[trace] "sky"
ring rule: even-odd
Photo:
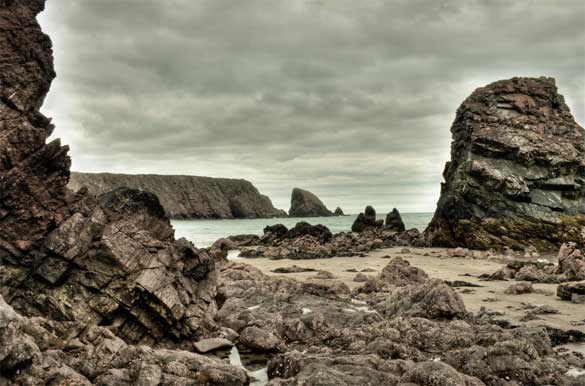
[[[332,209],[339,205],[348,213],[356,213],[371,204],[381,213],[396,207],[403,212],[434,212],[445,162],[449,160],[450,129],[457,107],[477,87],[515,76],[553,76],[576,119],[583,126],[585,116],[585,2],[581,0],[471,0],[467,1],[393,0],[194,0],[48,0],[45,12],[39,16],[40,24],[53,40],[57,76],[42,110],[57,125],[54,135],[70,146],[74,171],[133,173],[183,174],[248,179],[278,207],[288,210],[293,186],[313,191]]]

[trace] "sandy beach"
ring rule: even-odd
[[[489,311],[502,313],[501,318],[517,323],[524,323],[530,325],[546,325],[557,328],[579,330],[585,332],[585,306],[561,300],[556,295],[556,284],[532,284],[537,292],[525,294],[512,295],[504,293],[506,289],[518,281],[484,281],[477,278],[482,274],[491,273],[499,269],[503,264],[502,260],[494,259],[468,259],[448,256],[447,249],[439,248],[408,248],[409,253],[402,253],[403,248],[398,247],[373,251],[365,257],[336,257],[325,259],[303,260],[272,260],[264,258],[254,259],[237,259],[237,261],[253,265],[270,276],[284,276],[302,281],[316,275],[317,272],[307,272],[280,274],[272,272],[276,268],[295,265],[300,267],[328,271],[344,282],[352,289],[362,284],[353,280],[356,274],[353,270],[370,275],[376,275],[387,265],[390,257],[399,256],[409,261],[411,265],[423,269],[430,277],[451,281],[460,280],[479,285],[483,287],[460,287],[455,289],[463,298],[468,311],[477,313],[483,307]],[[539,320],[521,321],[531,306],[548,305],[557,310],[558,314],[538,315]]]

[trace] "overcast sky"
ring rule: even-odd
[[[55,135],[70,145],[74,171],[185,174],[249,179],[279,207],[288,209],[291,189],[296,186],[315,192],[332,209],[339,205],[347,212],[356,213],[369,203],[382,212],[397,206],[402,212],[434,211],[439,192],[442,170],[449,157],[450,127],[459,103],[476,88],[496,80],[519,76],[552,76],[581,126],[585,119],[585,2],[581,0],[438,1],[406,0],[394,1],[364,0],[49,0],[39,22],[53,39],[57,75],[42,111],[56,123]]]

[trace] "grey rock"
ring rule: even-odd
[[[563,242],[571,241],[585,245],[585,235],[581,230],[585,223],[585,182],[582,171],[585,164],[585,130],[576,123],[562,96],[558,94],[554,78],[515,78],[495,82],[474,91],[459,108],[451,130],[453,137],[450,160],[445,168],[441,194],[434,217],[425,233],[425,239],[430,245],[451,247],[462,246],[474,249],[502,248],[506,246],[521,250],[531,245],[542,251],[556,250]]]
[[[91,194],[99,195],[121,187],[133,188],[148,191],[155,194],[159,199],[168,217],[179,219],[202,218],[217,218],[221,219],[242,218],[263,218],[282,217],[286,216],[286,212],[275,208],[269,198],[261,193],[248,181],[241,179],[232,179],[179,175],[160,175],[150,174],[138,175],[103,173],[82,173],[72,172],[68,187],[75,191],[85,187]]]
[[[220,349],[233,347],[233,343],[229,340],[224,338],[209,338],[203,339],[198,341],[194,343],[194,346],[197,351],[201,353],[205,353]]]
[[[398,232],[404,232],[406,229],[399,212],[395,207],[391,212],[388,213],[385,220],[385,225],[384,223],[385,228]]]
[[[317,217],[332,216],[333,214],[316,195],[306,190],[298,188],[294,188],[291,195],[291,206],[289,210],[289,217]]]

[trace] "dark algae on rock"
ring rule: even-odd
[[[574,241],[583,246],[585,240],[585,130],[576,123],[552,78],[514,78],[493,83],[474,91],[459,108],[451,129],[452,135],[451,158],[445,168],[441,194],[434,217],[426,232],[426,240],[433,246],[462,246],[478,249],[506,246],[519,249],[532,245],[542,251],[556,249],[564,242]]]

